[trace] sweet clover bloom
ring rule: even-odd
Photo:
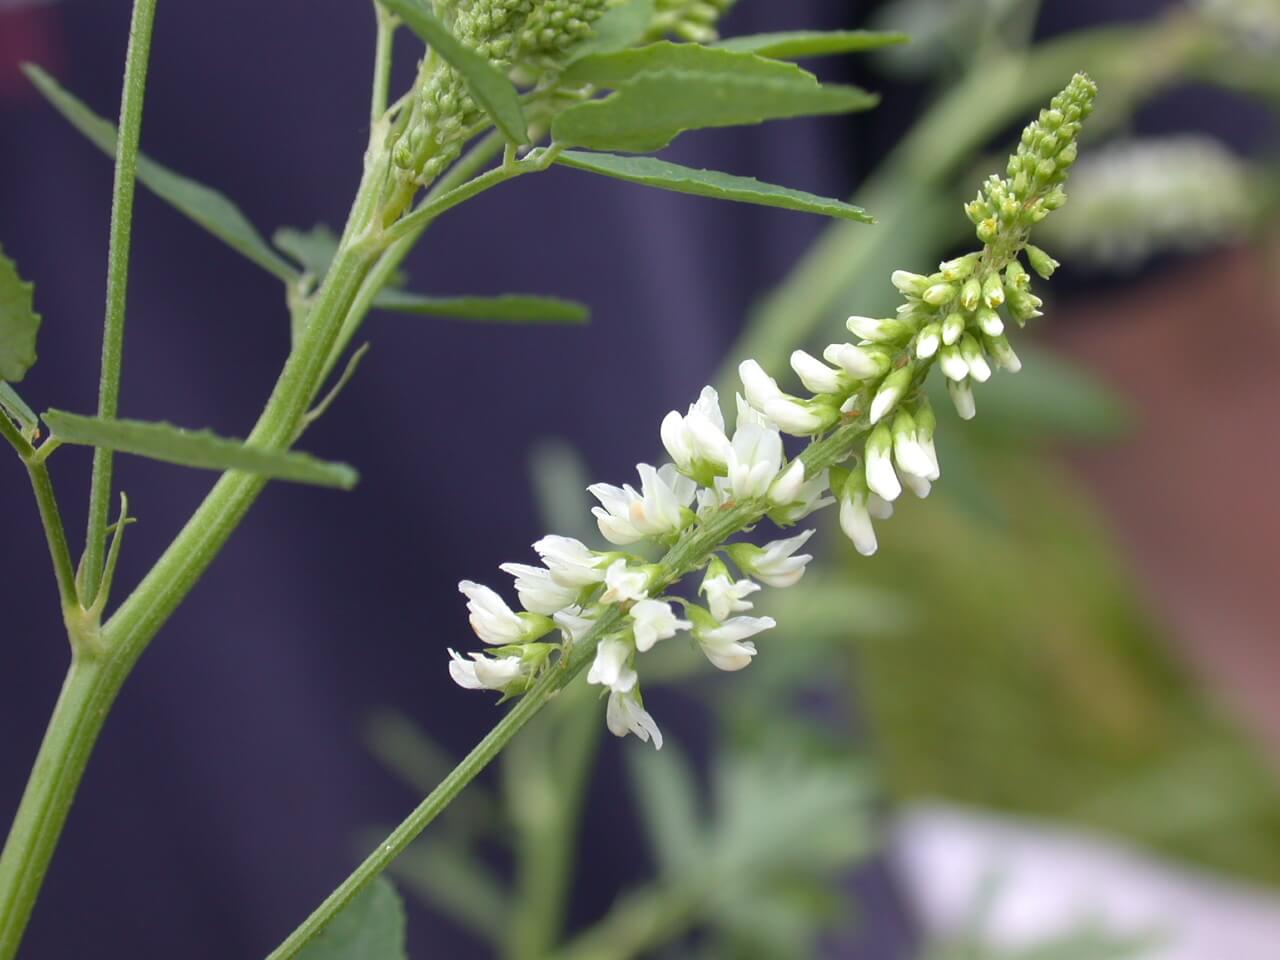
[[[839,525],[860,555],[871,556],[879,547],[874,521],[890,518],[904,488],[923,498],[942,474],[933,440],[938,421],[922,387],[933,366],[939,367],[958,415],[967,420],[977,413],[973,385],[987,382],[995,368],[1016,372],[1021,365],[1005,333],[1040,314],[1023,256],[1034,273],[1048,278],[1058,263],[1027,240],[1031,229],[1066,200],[1062,185],[1075,157],[1080,124],[1093,107],[1094,84],[1080,74],[1024,132],[1004,178],[990,177],[966,208],[983,248],[941,263],[933,275],[896,270],[890,279],[904,299],[893,318],[848,317],[847,328],[858,341],[829,344],[819,359],[799,350],[790,364],[811,399],[787,393],[754,359],[742,362],[735,428],[730,438],[716,390],[706,386],[685,413],[668,412],[658,432],[672,463],[637,466],[641,488],[597,483],[587,489],[601,504],[592,509],[602,536],[617,548],[644,543],[667,551],[657,563],[623,549],[596,551],[575,539],[549,535],[533,544],[544,565],[506,564],[524,612],[516,613],[490,588],[463,580],[472,627],[482,642],[498,647],[493,657],[472,653],[470,662],[451,650],[450,674],[462,687],[524,693],[545,671],[552,651],[580,668],[590,660],[586,681],[608,690],[607,727],[616,735],[634,734],[660,748],[662,735],[643,703],[640,682],[644,657],[657,644],[684,632],[720,671],[742,671],[761,653],[752,639],[775,626],[773,618],[742,615],[762,587],[786,588],[801,580],[813,555],[799,552],[815,531],[810,528],[760,545],[731,538],[767,518],[785,528],[838,500]],[[696,571],[702,571],[697,603],[667,592]],[[813,438],[801,455],[787,459],[782,434]],[[557,628],[560,642],[534,642]]]

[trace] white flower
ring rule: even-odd
[[[580,608],[575,607],[556,612],[553,616],[554,622],[559,629],[566,643],[575,643],[582,639],[595,622],[594,618],[584,617]]]
[[[720,670],[737,671],[747,666],[758,651],[754,644],[743,641],[765,630],[773,628],[777,623],[770,617],[735,617],[710,628],[699,627],[694,630],[694,636],[709,661]]]
[[[868,509],[868,497],[864,494],[842,497],[839,514],[839,518],[842,529],[852,542],[859,553],[864,556],[871,556],[878,550],[878,544],[871,515]]]
[[[917,497],[921,499],[927,498],[931,491],[931,483],[929,479],[911,474],[904,471],[901,478],[904,485]]]
[[[449,667],[451,677],[458,685],[466,689],[482,689],[502,691],[511,683],[521,677],[523,670],[521,657],[515,656],[492,658],[479,653],[471,653],[472,661],[467,661],[454,650],[449,649],[451,660]]]
[[[791,366],[805,387],[812,393],[838,394],[847,391],[852,385],[848,376],[842,370],[834,370],[803,350],[795,350],[790,357]]]
[[[832,497],[826,496],[830,483],[828,471],[824,470],[820,473],[802,484],[790,502],[778,506],[769,514],[778,522],[785,525],[793,524],[835,501]],[[771,489],[771,499],[782,478]]]
[[[498,568],[515,578],[515,587],[522,606],[527,610],[538,614],[551,615],[576,601],[579,589],[562,585],[554,580],[550,571],[543,567],[514,563],[504,563]]]
[[[869,493],[867,500],[867,508],[869,513],[874,519],[881,520],[886,520],[891,518],[894,513],[894,508],[893,504],[885,500],[875,493]]]
[[[793,585],[801,578],[808,562],[813,559],[811,555],[792,556],[815,532],[811,529],[786,539],[774,541],[761,548],[748,544],[733,544],[728,549],[734,560],[742,570],[770,586],[781,588]]]
[[[877,389],[871,404],[869,415],[870,423],[876,424],[894,409],[906,390],[912,386],[914,375],[914,366],[909,364],[892,372],[883,379]]]
[[[784,505],[792,503],[799,497],[805,481],[805,467],[802,460],[796,457],[769,487],[768,496],[770,502],[776,505]]]
[[[847,318],[846,325],[851,333],[863,340],[873,342],[889,342],[899,337],[904,329],[902,321],[893,319],[880,319],[854,315]]]
[[[882,347],[855,345],[847,343],[832,343],[824,350],[823,357],[826,361],[842,368],[852,379],[860,381],[878,377],[888,371],[892,359],[891,354]]]
[[[651,715],[643,708],[637,688],[624,693],[614,692],[609,697],[606,714],[607,727],[614,735],[622,737],[632,732],[643,741],[647,742],[652,738],[655,749],[662,749],[662,735]]]
[[[605,603],[619,603],[640,600],[646,598],[649,581],[649,574],[642,570],[628,568],[626,559],[620,558],[610,564],[605,575],[605,590],[600,600]]]
[[[690,406],[686,415],[682,417],[677,411],[670,411],[662,422],[660,431],[663,443],[676,465],[683,471],[689,471],[699,460],[723,468],[727,462],[729,444],[717,394],[713,387],[707,386],[701,391],[698,401]]]
[[[647,652],[659,641],[672,637],[680,630],[687,630],[692,626],[691,622],[677,619],[669,603],[653,599],[644,599],[636,602],[630,610],[630,615],[633,620],[633,632],[636,649],[641,652]]]
[[[752,609],[753,603],[744,598],[760,590],[760,585],[748,579],[733,580],[726,572],[711,575],[710,569],[699,589],[699,593],[705,595],[712,615],[716,620],[724,620],[736,612]]]
[[[603,505],[592,509],[603,537],[616,544],[626,545],[647,537],[672,533],[682,528],[685,524],[683,509],[693,500],[697,486],[692,480],[679,474],[674,465],[668,464],[659,469],[643,463],[636,466],[643,485],[639,494],[629,485],[620,488],[609,484],[594,484],[587,489]]]
[[[936,323],[931,323],[922,328],[917,338],[915,348],[916,356],[920,359],[928,359],[936,354],[941,343],[941,326]]]
[[[976,405],[971,383],[967,378],[963,380],[948,380],[947,385],[950,396],[957,413],[963,420],[971,420],[976,414]]]
[[[781,437],[776,429],[767,428],[755,423],[746,423],[736,429],[728,461],[728,479],[733,495],[739,498],[750,498],[765,495],[781,467],[783,452]]]
[[[804,402],[781,391],[772,377],[767,374],[754,359],[750,359],[739,365],[739,372],[748,404],[773,422],[782,431],[795,436],[807,436],[820,431],[831,421],[831,416],[813,408]]]
[[[581,588],[603,580],[602,556],[598,555],[576,539],[549,534],[532,545],[550,571],[551,577],[561,586]]]
[[[930,478],[934,465],[918,440],[918,434],[915,421],[909,412],[903,411],[895,417],[892,426],[894,457],[897,464],[903,474],[925,479]]]
[[[991,377],[992,371],[981,348],[974,337],[967,335],[960,342],[961,354],[967,366],[969,375],[976,381],[981,383],[985,382]]]
[[[498,594],[488,587],[465,579],[458,584],[459,589],[468,599],[469,621],[476,634],[483,642],[493,645],[505,645],[523,642],[534,638],[536,631],[527,621],[511,610]]]
[[[887,501],[896,500],[901,493],[901,486],[891,460],[892,436],[887,426],[882,424],[873,431],[866,442],[866,465],[865,469],[867,484],[870,489]]]
[[[942,348],[939,357],[939,364],[944,376],[953,381],[964,380],[969,374],[969,366],[958,347],[954,345],[947,345]]]
[[[627,663],[633,652],[632,646],[624,640],[613,638],[605,638],[597,647],[594,660],[587,676],[587,683],[603,685],[616,693],[624,693],[633,689],[637,681],[637,673],[628,667]]]

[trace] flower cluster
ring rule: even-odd
[[[904,487],[923,498],[941,474],[933,440],[937,417],[920,388],[935,363],[941,369],[961,418],[975,415],[973,383],[988,380],[993,366],[1016,371],[1020,364],[1005,336],[1006,320],[1022,325],[1040,311],[1021,257],[1043,278],[1058,264],[1027,241],[1029,230],[1066,199],[1061,187],[1075,156],[1080,123],[1091,110],[1095,89],[1089,78],[1078,74],[1026,130],[1004,178],[991,177],[967,208],[983,249],[942,263],[931,276],[896,271],[891,279],[905,299],[894,318],[849,317],[854,341],[830,344],[820,360],[800,350],[791,355],[792,367],[810,396],[789,394],[753,359],[742,363],[735,429],[728,432],[717,392],[708,386],[684,414],[672,410],[662,422],[659,436],[672,462],[660,467],[638,465],[639,486],[596,484],[588,488],[600,505],[592,509],[601,534],[615,549],[595,551],[575,539],[548,535],[533,545],[543,565],[504,564],[524,610],[516,613],[493,589],[463,580],[474,632],[494,650],[465,658],[452,651],[451,674],[460,685],[516,695],[528,689],[558,646],[562,661],[579,645],[594,655],[586,679],[608,691],[607,725],[612,732],[661,743],[661,733],[642,703],[638,660],[657,644],[685,633],[717,669],[735,672],[749,665],[758,652],[752,638],[776,625],[771,618],[748,615],[761,585],[782,588],[798,582],[812,557],[800,552],[813,530],[760,546],[727,539],[767,517],[785,527],[838,500],[840,525],[862,555],[877,549],[873,520],[887,517]],[[697,602],[669,592],[684,576],[701,571]],[[661,545],[668,553],[655,564],[628,550],[638,544]],[[812,438],[804,452],[788,459],[782,435]]]

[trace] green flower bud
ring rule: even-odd
[[[980,301],[982,293],[982,282],[976,277],[970,277],[965,283],[961,291],[960,300],[962,306],[967,310],[972,311],[977,307]]]
[[[1029,243],[1025,248],[1028,261],[1035,272],[1044,279],[1050,279],[1060,264],[1042,249]]]
[[[927,303],[934,306],[941,306],[951,301],[955,297],[956,291],[955,287],[951,284],[943,282],[930,285],[924,292],[921,298]]]
[[[998,274],[993,272],[984,280],[982,291],[982,299],[989,308],[997,308],[1005,302],[1005,291],[1000,278]]]

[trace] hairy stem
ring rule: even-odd
[[[370,112],[372,125],[376,125],[387,111],[390,76],[392,64],[394,35],[398,24],[398,19],[375,0],[373,4],[377,28],[375,46],[375,57]]]
[[[126,60],[116,152],[111,219],[106,302],[99,394],[98,416],[109,419],[116,417],[120,386],[127,287],[137,157],[156,0],[135,0]],[[105,551],[106,531],[112,496],[112,450],[98,447],[94,456],[80,597],[89,606],[98,592]]]
[[[74,655],[11,830],[0,857],[0,960],[11,960],[15,957],[78,786],[79,780],[102,724],[129,667],[120,663]]]
[[[162,625],[204,572],[266,484],[265,478],[234,471],[224,474],[149,573],[99,632],[93,625],[92,643],[79,643],[64,688],[48,728],[0,860],[0,960],[10,960],[14,956],[90,754],[111,705],[134,664]],[[339,249],[302,332],[247,443],[269,449],[288,449],[304,426],[306,413],[320,386],[328,355],[360,286],[377,257],[378,250],[356,239]],[[381,189],[383,171],[373,162],[367,172],[352,210],[368,209],[367,193]],[[84,623],[69,621],[68,628],[83,629]]]

